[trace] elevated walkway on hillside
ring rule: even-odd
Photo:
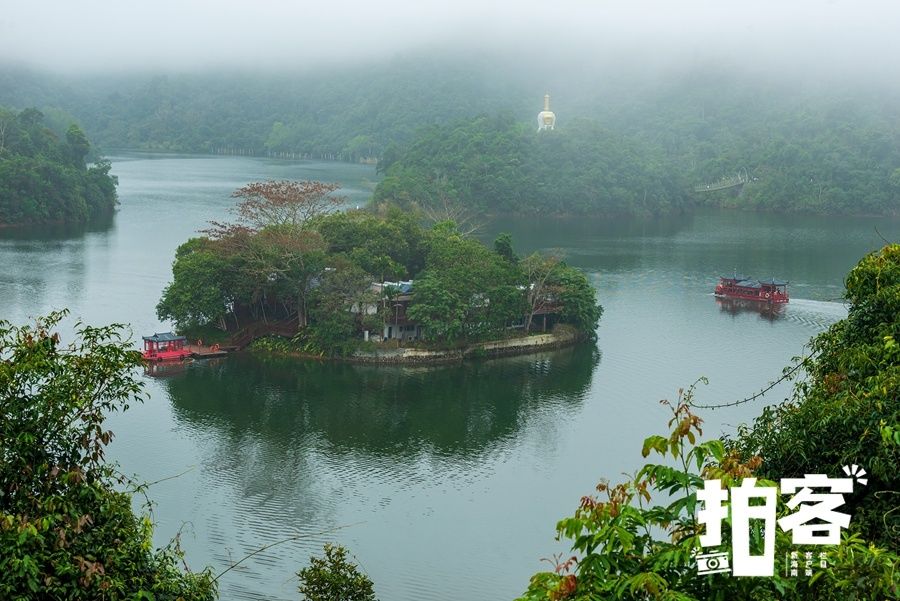
[[[732,177],[723,178],[715,182],[697,185],[694,189],[695,192],[709,192],[744,186],[749,180],[747,173],[740,173]]]

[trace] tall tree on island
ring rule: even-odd
[[[227,265],[227,261],[208,240],[194,238],[179,246],[173,266],[173,280],[165,289],[162,297],[157,306],[157,315],[162,320],[173,320],[180,329],[201,327],[209,324],[215,324],[224,331],[227,327],[225,319],[231,300],[222,277]]]
[[[251,183],[236,190],[231,197],[242,199],[234,209],[238,223],[211,222],[212,227],[204,232],[224,245],[230,254],[240,256],[241,269],[247,277],[245,281],[258,283],[250,293],[249,303],[259,303],[266,321],[264,300],[270,294],[276,298],[295,298],[298,327],[302,328],[308,324],[308,299],[314,282],[324,269],[325,243],[320,234],[309,227],[314,220],[328,214],[345,202],[345,197],[332,193],[341,188],[339,184],[308,180],[300,181],[281,180]]]
[[[242,199],[235,209],[243,226],[258,230],[271,226],[287,226],[298,227],[306,224],[316,217],[335,209],[345,202],[346,197],[331,194],[340,188],[339,184],[308,180],[300,181],[281,180],[251,183],[236,190],[231,197]]]
[[[525,291],[527,311],[525,322],[525,332],[530,331],[535,314],[559,302],[558,298],[561,291],[558,287],[554,286],[552,278],[560,269],[562,265],[560,259],[555,256],[543,256],[536,252],[520,261],[520,266],[525,277]]]

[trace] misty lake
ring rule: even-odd
[[[526,588],[530,574],[550,567],[540,559],[562,550],[554,540],[554,527],[603,476],[614,480],[639,466],[642,437],[665,430],[667,415],[657,402],[704,375],[711,381],[697,393],[701,403],[719,403],[745,398],[773,381],[810,338],[847,313],[841,299],[843,277],[863,254],[882,245],[881,237],[900,238],[899,221],[707,211],[664,219],[497,219],[480,234],[489,242],[499,231],[511,232],[517,253],[555,249],[590,276],[604,307],[597,344],[526,356],[434,368],[378,367],[241,356],[214,363],[198,362],[169,378],[144,378],[149,401],[109,420],[116,437],[109,452],[124,472],[149,482],[171,477],[150,487],[159,545],[179,533],[191,567],[212,566],[217,573],[259,547],[301,532],[306,537],[261,552],[226,574],[220,582],[222,599],[297,599],[295,572],[329,540],[345,544],[374,582],[382,601],[512,599]],[[251,181],[274,178],[340,180],[351,205],[365,204],[376,177],[372,166],[227,157],[128,154],[112,157],[122,205],[111,222],[89,227],[0,230],[0,318],[19,322],[64,306],[89,323],[129,322],[135,337],[170,328],[155,319],[155,306],[168,280],[176,247],[212,219],[224,219],[232,190]],[[710,295],[718,274],[735,271],[790,280],[791,303],[772,314],[720,303]],[[728,432],[791,392],[781,384],[759,401],[703,414],[710,435]]]

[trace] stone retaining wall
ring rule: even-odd
[[[346,360],[368,363],[431,363],[454,362],[470,358],[523,354],[542,350],[567,346],[575,343],[578,339],[573,333],[567,332],[560,333],[556,332],[524,337],[478,343],[461,349],[449,350],[433,350],[417,348],[403,348],[368,351],[358,351]]]

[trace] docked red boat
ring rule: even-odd
[[[720,276],[720,280],[715,289],[715,297],[733,298],[777,304],[786,303],[790,300],[786,289],[788,282],[774,279],[764,280],[756,280],[741,276],[735,275],[730,277],[726,276]]]
[[[182,336],[178,336],[170,332],[164,333],[156,333],[152,336],[143,336],[144,348],[142,355],[145,360],[154,362],[182,360],[192,355],[191,351],[185,347],[186,341],[186,337]]]

